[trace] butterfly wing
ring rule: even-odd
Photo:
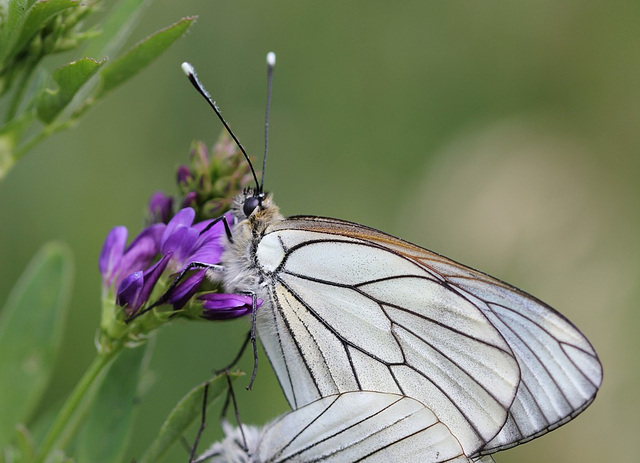
[[[369,463],[422,461],[436,463],[445,462],[468,463],[459,442],[433,412],[414,399],[393,394],[374,392],[351,392],[325,397],[284,415],[265,427],[259,445],[256,460],[260,462],[284,463],[289,462],[345,462],[360,461]]]
[[[350,462],[385,463],[389,462],[470,463],[457,439],[432,411],[414,399],[398,395],[367,391],[358,391],[324,397],[278,418],[261,429],[254,426],[243,425],[243,432],[223,422],[225,437],[222,441],[215,443],[198,458],[195,462],[250,462],[257,463]],[[476,461],[489,462],[494,460],[481,459]]]
[[[256,262],[268,276],[272,310],[259,315],[258,332],[290,403],[295,409],[320,397],[339,392],[366,389],[405,394],[423,402],[436,413],[460,441],[467,455],[481,455],[521,443],[569,421],[592,401],[601,382],[602,370],[595,352],[584,336],[567,320],[546,304],[500,281],[431,252],[371,228],[334,219],[295,217],[272,224],[257,247]]]
[[[482,453],[492,453],[528,441],[560,426],[579,414],[593,401],[602,381],[602,368],[595,350],[581,332],[567,319],[548,305],[517,289],[481,273],[469,270],[456,263],[441,263],[435,266],[449,281],[470,298],[477,298],[476,303],[505,338],[517,358],[521,373],[521,380],[516,398],[509,411],[509,418],[499,434],[484,446]]]
[[[297,220],[286,220],[262,237],[256,251],[256,261],[268,278],[270,310],[262,308],[258,315],[258,332],[290,403],[294,409],[328,395],[357,390],[374,390],[410,396],[425,404],[447,425],[458,439],[467,455],[474,454],[498,434],[507,419],[507,413],[515,397],[520,375],[518,364],[505,340],[478,307],[447,286],[440,276],[426,271],[415,261],[378,244],[366,241],[341,229],[339,234],[317,231]]]

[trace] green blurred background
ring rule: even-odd
[[[146,201],[156,189],[173,193],[174,168],[184,161],[193,138],[213,143],[222,127],[183,76],[179,64],[185,60],[192,62],[244,145],[259,157],[262,150],[266,51],[277,51],[267,186],[286,215],[307,213],[343,218],[379,228],[504,279],[550,303],[577,324],[594,344],[605,367],[604,385],[595,403],[572,423],[536,441],[498,455],[498,463],[546,461],[633,461],[640,452],[639,311],[639,258],[640,34],[640,3],[630,2],[341,2],[158,0],[151,6],[139,28],[135,40],[185,15],[199,14],[196,26],[153,65],[110,97],[75,130],[58,135],[25,157],[0,185],[0,297],[2,301],[29,259],[43,243],[54,238],[68,242],[75,252],[77,274],[66,340],[47,403],[53,406],[74,385],[95,354],[93,342],[99,318],[100,279],[96,260],[107,231],[120,223],[135,233],[142,227]],[[243,320],[226,323],[177,323],[161,331],[152,363],[153,380],[143,398],[130,457],[140,456],[177,400],[234,355],[249,324]],[[286,404],[264,355],[253,392],[237,388],[244,422],[261,423],[286,410]],[[187,453],[178,447],[167,461],[186,461]],[[213,417],[207,440],[219,434]]]

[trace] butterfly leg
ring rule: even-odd
[[[250,338],[252,346],[254,361],[254,365],[251,377],[247,390],[251,390],[252,387],[257,374],[258,366],[257,338],[256,331],[256,316],[258,308],[257,305],[257,295],[252,292],[247,292],[246,295],[250,295],[252,297],[251,328],[249,335],[249,340]]]
[[[246,452],[248,450],[248,446],[246,438],[240,417],[239,410],[237,403],[230,376],[227,370],[226,375],[228,387],[228,391],[227,398],[224,405],[222,415],[222,420],[226,419],[226,415],[229,402],[233,405],[236,423],[240,431],[242,438],[242,442],[243,448]]]
[[[221,421],[225,423],[229,405],[233,405],[236,423],[242,439],[241,443],[236,441],[237,445],[241,447],[246,452],[248,452],[248,446],[245,434],[240,417],[237,403],[230,376],[228,370],[222,370],[215,375],[225,374],[228,388],[224,404],[222,410]],[[219,455],[218,451],[207,451],[201,455],[196,460],[195,455],[196,449],[206,422],[207,390],[210,382],[207,382],[205,387],[203,400],[201,424],[191,450],[189,463],[201,463]]]
[[[200,235],[201,235],[206,232],[219,222],[223,223],[225,229],[225,233],[228,239],[233,244],[233,240],[230,227],[227,220],[225,216],[224,215],[214,220],[203,229],[200,233]]]
[[[251,328],[246,337],[236,357],[225,367],[216,371],[215,374],[218,374],[235,366],[243,354],[249,343],[251,340],[252,349],[253,353],[254,365],[249,385],[247,386],[247,390],[251,390],[257,374],[258,366],[257,338],[256,331],[256,316],[258,308],[257,305],[257,295],[252,292],[240,292],[239,294],[247,295],[252,297]]]
[[[214,375],[218,375],[230,370],[231,368],[235,366],[244,353],[251,339],[251,331],[249,331],[246,336],[240,349],[238,353],[230,363],[224,367],[215,371],[214,370]]]
[[[200,425],[195,437],[193,445],[192,445],[189,457],[189,463],[194,462],[196,450],[203,431],[206,425],[206,415],[208,394],[209,384],[209,380],[205,384],[203,391],[203,398],[201,416],[201,420]]]

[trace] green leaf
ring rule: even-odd
[[[195,21],[196,17],[190,17],[182,19],[174,24],[151,35],[140,42],[122,56],[104,66],[100,72],[103,82],[96,99],[101,98],[112,90],[120,85],[146,67],[180,37],[184,34],[191,24]]]
[[[41,0],[32,5],[21,17],[13,22],[13,34],[5,39],[9,40],[12,36],[14,41],[10,41],[11,45],[6,48],[2,57],[4,60],[20,51],[33,36],[41,30],[52,17],[69,8],[79,7],[82,3],[72,0]],[[15,2],[23,4],[21,7],[26,8],[29,2]]]
[[[71,254],[66,246],[59,243],[49,243],[42,248],[32,260],[12,290],[0,315],[0,392],[0,447],[4,446],[10,439],[16,424],[28,420],[38,403],[50,379],[56,355],[60,346],[65,322],[73,275]]]
[[[83,53],[87,56],[100,57],[115,56],[118,52],[126,39],[130,36],[141,15],[148,6],[154,0],[122,0],[111,9],[108,16],[101,27],[101,31],[100,35],[92,39],[88,44]]]
[[[207,398],[207,406],[208,406],[226,393],[228,384],[225,374],[221,374],[211,380],[196,387],[184,396],[169,414],[162,427],[159,434],[144,455],[139,461],[139,463],[154,463],[160,460],[166,452],[202,414],[203,395],[205,386],[209,383],[209,388]],[[229,373],[232,380],[239,376],[239,373]]]
[[[57,116],[69,103],[78,91],[95,73],[104,64],[105,60],[99,62],[89,58],[82,58],[82,59],[69,63],[57,69],[53,74],[53,79],[58,86],[58,90],[46,89],[38,96],[37,105],[37,112],[39,119],[46,123],[51,123]]]
[[[104,463],[125,461],[124,457],[137,409],[137,396],[139,392],[139,383],[148,366],[153,343],[147,342],[142,347],[126,348],[110,367],[94,398],[88,412],[87,418],[78,436],[76,449],[74,455],[77,462],[90,462],[99,461]]]
[[[19,33],[20,27],[24,20],[30,7],[29,1],[23,0],[9,0],[7,10],[7,16],[3,20],[0,30],[0,71],[4,66],[4,60],[8,54],[13,41],[17,40]]]

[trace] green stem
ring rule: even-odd
[[[11,121],[16,115],[22,101],[22,99],[27,88],[33,72],[38,61],[37,59],[35,62],[27,63],[23,74],[18,81],[17,87],[15,90],[7,112],[5,116],[5,123]]]
[[[52,125],[45,126],[42,131],[35,135],[29,140],[13,151],[12,160],[16,162],[25,154],[38,144],[48,137],[60,131],[68,128],[72,126],[70,120],[62,123],[56,123]]]
[[[15,164],[19,159],[36,145],[42,141],[50,135],[50,132],[44,130],[34,136],[28,141],[15,150],[14,151],[12,157]]]
[[[100,352],[94,360],[71,394],[58,414],[56,419],[46,436],[35,460],[38,463],[44,462],[68,424],[78,406],[96,379],[103,370],[122,349],[123,343],[112,349],[107,351]]]

